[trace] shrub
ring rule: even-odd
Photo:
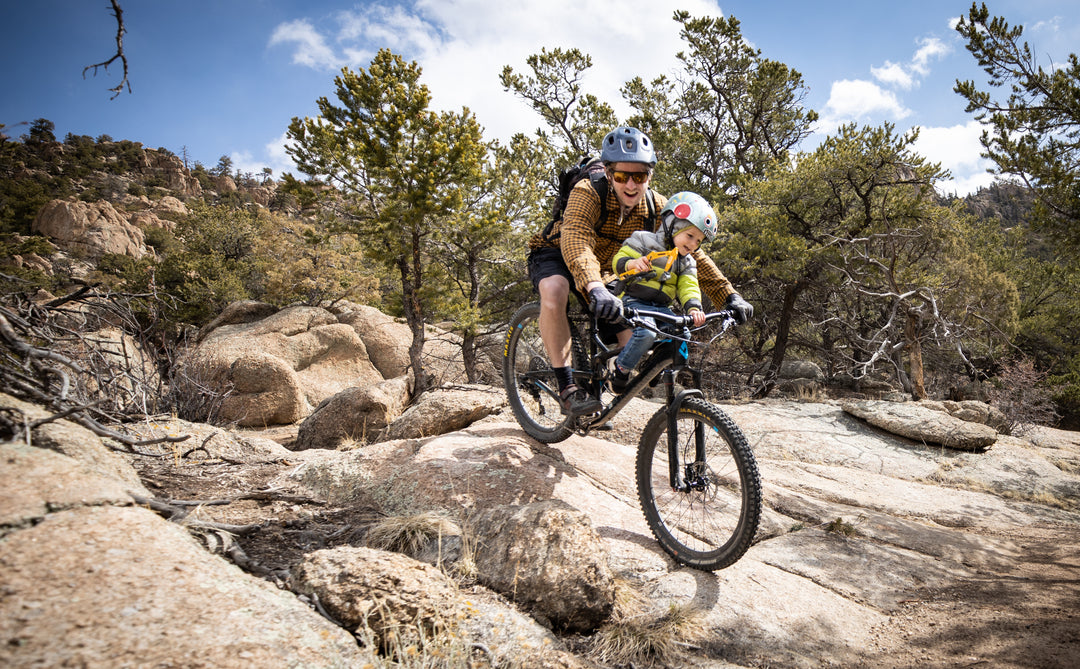
[[[1059,418],[1053,399],[1054,389],[1047,380],[1047,375],[1036,370],[1034,363],[1030,358],[1022,357],[1004,365],[988,391],[990,402],[1000,410],[1006,417],[1010,434],[1019,434],[1026,428],[1035,425],[1055,425]]]

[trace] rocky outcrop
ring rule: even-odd
[[[341,417],[336,405],[355,407],[357,402],[372,400],[377,405],[379,392],[370,389],[384,381],[410,375],[408,351],[412,338],[409,328],[371,307],[352,305],[340,315],[318,307],[292,307],[279,311],[263,303],[245,301],[229,305],[218,318],[199,332],[197,347],[180,359],[178,393],[187,398],[203,398],[208,390],[220,396],[218,420],[248,427],[295,423],[309,416],[323,401],[349,389],[349,393],[322,410]],[[427,373],[438,384],[461,382],[465,376],[460,346],[450,334],[432,328],[423,352]],[[306,437],[304,447],[334,447],[335,442],[385,428],[405,407],[388,398],[381,418],[374,421],[376,410],[352,417],[331,433]]]
[[[408,405],[410,390],[409,377],[400,376],[396,378],[367,386],[348,388],[323,401],[301,424],[293,448],[297,450],[316,448],[335,449],[347,442],[361,444],[381,440],[388,426],[399,417]]]
[[[37,424],[31,433],[31,443],[42,449],[47,449],[64,457],[54,461],[59,463],[55,468],[46,468],[40,471],[56,471],[60,469],[85,470],[97,475],[94,485],[101,485],[104,480],[125,493],[150,497],[131,464],[119,454],[109,448],[98,435],[79,425],[65,420],[49,420],[52,414],[41,407],[4,394],[0,392],[0,409],[19,418],[21,422]],[[65,482],[63,476],[57,475],[48,483],[56,493],[84,500],[95,495],[80,492],[77,485]],[[63,508],[67,505],[59,500],[46,498],[42,500],[49,508]],[[9,470],[13,480],[26,484],[26,478],[36,476],[29,473],[16,475]],[[8,505],[0,503],[0,509]]]
[[[0,445],[0,568],[2,587],[0,606],[0,665],[7,667],[63,666],[166,666],[181,658],[190,666],[300,666],[353,667],[365,656],[346,631],[329,623],[293,596],[206,551],[187,530],[133,504],[127,483],[93,472],[71,457],[40,448],[10,443]]]
[[[994,444],[998,437],[997,430],[982,423],[974,423],[916,403],[906,403],[869,400],[848,400],[840,403],[845,412],[865,420],[872,425],[915,441],[939,445],[960,450],[984,451]]]
[[[202,188],[197,178],[192,176],[179,157],[168,153],[152,150],[144,150],[142,163],[139,167],[139,171],[149,176],[157,177],[163,184],[168,189],[179,193],[185,197],[198,197],[202,195]]]
[[[290,452],[276,444],[228,430],[163,417],[124,429],[150,437],[191,433],[180,454],[169,444],[142,448],[168,457],[133,457],[160,498],[230,501],[198,506],[198,522],[251,523],[259,529],[235,536],[252,558],[291,563],[290,585],[353,631],[363,624],[407,633],[438,620],[456,625],[438,652],[453,650],[494,666],[594,666],[569,654],[560,639],[535,621],[561,629],[600,627],[574,639],[575,652],[585,653],[594,641],[644,629],[670,611],[694,611],[705,643],[685,645],[686,660],[652,660],[668,666],[818,666],[954,666],[959,660],[1011,667],[1022,642],[1031,666],[1064,666],[1074,656],[1080,575],[1072,558],[1080,544],[1080,437],[1044,428],[1019,438],[1003,435],[987,453],[932,448],[869,426],[832,403],[763,401],[724,405],[752,444],[764,483],[765,514],[757,542],[737,564],[713,574],[681,568],[658,548],[641,514],[634,485],[634,430],[657,406],[637,399],[614,420],[613,441],[575,435],[553,447],[534,443],[514,424],[487,419],[455,434],[374,444],[362,450]],[[166,663],[179,657],[211,666],[360,666],[380,663],[295,595],[249,575],[209,552],[184,529],[132,504],[130,486],[60,453],[21,444],[0,444],[0,622],[0,664],[11,667]],[[466,529],[459,565],[475,563],[466,585],[412,559],[361,547],[363,531],[349,511],[370,506],[379,520],[427,509],[442,509]],[[649,604],[636,615],[643,627],[602,617],[611,578],[615,597],[632,595]],[[979,587],[993,594],[980,623],[959,606]],[[47,425],[71,429],[58,419],[33,428],[31,443],[45,445]],[[1005,646],[994,643],[1010,619],[1023,631]],[[529,619],[479,583],[489,583],[536,617]],[[961,656],[951,655],[942,635],[957,635]],[[1031,655],[1033,637],[1059,655]]]
[[[147,251],[142,230],[132,224],[107,201],[89,203],[73,200],[53,200],[44,206],[37,215],[32,225],[33,232],[47,237],[60,248],[76,256],[95,259],[107,254],[116,254],[140,258],[146,255]]]
[[[223,325],[208,333],[195,350],[180,361],[182,393],[197,394],[209,388],[222,395],[218,420],[245,426],[297,423],[323,400],[349,387],[363,387],[381,382],[383,378],[368,360],[366,349],[356,332],[325,310],[311,307],[290,307],[256,322]]]

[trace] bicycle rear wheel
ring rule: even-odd
[[[502,368],[503,383],[510,406],[517,421],[528,435],[543,443],[553,443],[565,440],[573,433],[574,423],[572,418],[561,413],[557,382],[540,335],[539,320],[540,304],[535,302],[521,306],[511,320],[504,349]],[[579,344],[575,341],[575,358]]]
[[[666,410],[660,410],[649,421],[640,440],[636,463],[636,475],[639,500],[650,528],[664,550],[680,563],[695,568],[710,571],[731,566],[749,549],[757,529],[761,511],[761,484],[756,462],[749,444],[740,428],[719,408],[699,398],[690,397],[682,404],[677,417],[677,468],[683,489],[674,489],[671,482],[668,436],[668,418]],[[699,437],[704,459],[697,457]]]

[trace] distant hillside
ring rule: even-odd
[[[981,188],[975,193],[963,198],[965,209],[974,216],[980,219],[999,219],[1005,228],[1025,224],[1035,201],[1030,190],[1019,184],[1004,182],[997,182],[986,188]]]

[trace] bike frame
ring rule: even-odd
[[[688,326],[687,317],[638,309],[629,311],[631,317],[626,321],[633,327],[647,327],[662,336],[653,346],[643,368],[615,401],[594,417],[586,416],[580,418],[577,430],[582,435],[613,418],[660,375],[664,385],[670,472],[670,482],[673,490],[686,491],[692,487],[680,465],[677,419],[680,410],[687,397],[704,396],[700,388],[701,370],[688,367],[688,342],[639,319],[647,317],[676,326]],[[622,347],[611,347],[603,342],[595,319],[589,315],[590,350],[589,354],[590,370],[575,370],[575,377],[582,375],[587,380],[592,393],[599,399],[603,389],[604,380],[601,371],[605,369],[609,359],[618,355]],[[695,462],[705,462],[704,426],[697,422],[695,432]],[[675,377],[682,370],[690,371],[694,386],[675,391]],[[707,315],[707,320],[723,319],[722,332],[726,330],[735,322],[730,312],[722,311]]]

